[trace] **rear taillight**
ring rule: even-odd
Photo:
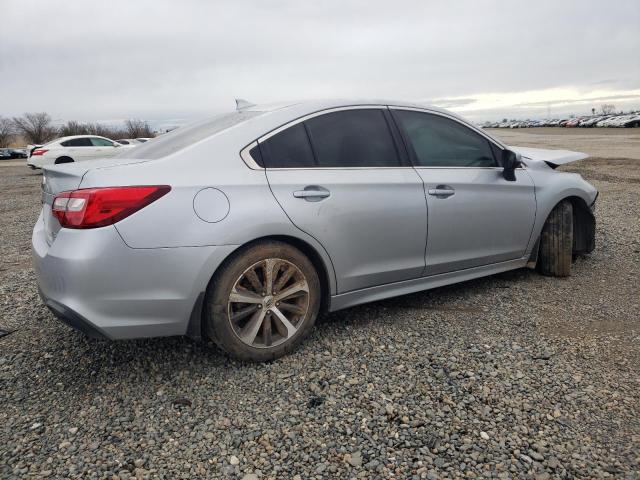
[[[80,229],[95,228],[113,224],[127,217],[168,193],[172,187],[164,185],[165,186],[139,186],[94,188],[63,192],[55,196],[52,207],[52,213],[58,220],[62,227]]]
[[[48,149],[36,149],[32,151],[31,155],[33,156],[37,156],[45,154],[47,151],[48,153]]]

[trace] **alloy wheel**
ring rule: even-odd
[[[228,299],[228,317],[233,331],[243,343],[255,348],[267,348],[276,346],[293,337],[302,325],[309,308],[309,288],[307,280],[301,270],[291,262],[278,258],[268,258],[255,263],[245,270],[235,282]]]

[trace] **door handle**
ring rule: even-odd
[[[428,190],[428,194],[440,198],[447,198],[455,194],[455,190],[451,187],[447,185],[437,185],[436,188]]]
[[[314,202],[319,201],[330,196],[330,192],[326,189],[322,187],[316,186],[307,186],[302,190],[294,191],[292,195],[296,198],[302,198],[308,201]]]

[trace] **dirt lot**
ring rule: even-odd
[[[0,477],[167,478],[444,478],[448,477],[551,478],[640,478],[640,131],[612,130],[527,129],[493,131],[509,144],[582,150],[595,156],[565,168],[584,174],[600,191],[597,209],[597,246],[593,255],[577,259],[571,278],[545,278],[527,269],[353,308],[327,316],[299,352],[265,365],[247,365],[227,359],[211,345],[178,338],[117,342],[90,340],[56,321],[40,303],[30,265],[30,233],[39,209],[39,175],[21,166],[0,164],[0,238],[3,253],[0,268],[0,328],[13,332],[0,339]]]
[[[640,160],[640,129],[596,128],[545,128],[511,129],[487,129],[490,133],[500,138],[509,145],[516,145],[540,148],[552,148],[572,150],[584,152],[595,158],[631,159]]]

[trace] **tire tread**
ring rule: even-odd
[[[571,270],[573,247],[573,208],[570,201],[564,200],[557,205],[550,214],[546,221],[541,234],[540,249],[538,263],[539,271],[544,275],[560,277],[565,277],[571,275]]]

